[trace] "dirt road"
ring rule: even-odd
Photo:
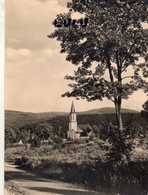
[[[7,163],[6,162],[5,167],[6,186],[13,185],[14,190],[11,189],[10,191],[6,189],[5,190],[5,195],[16,195],[20,194],[31,195],[103,195],[103,193],[87,190],[80,186],[74,185],[68,183],[51,180],[41,178],[31,173],[27,172],[23,170],[17,169],[18,168],[14,165],[12,165]],[[16,186],[16,190],[15,188]]]

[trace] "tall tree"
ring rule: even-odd
[[[122,100],[127,98],[136,91],[142,87],[147,93],[148,89],[146,78],[148,75],[148,57],[147,53],[148,45],[148,30],[146,27],[148,20],[148,0],[73,0],[66,5],[70,10],[66,13],[57,15],[56,21],[61,22],[68,18],[74,19],[74,13],[82,14],[81,19],[85,17],[88,18],[88,25],[84,27],[77,25],[66,27],[64,25],[57,29],[51,34],[47,36],[50,38],[55,38],[61,42],[61,53],[67,53],[66,59],[74,64],[77,68],[73,75],[67,75],[66,79],[73,81],[69,85],[72,89],[64,94],[63,96],[73,97],[86,99],[89,101],[108,99],[114,103],[115,107],[118,129],[121,133],[123,128],[121,113]]]
[[[144,111],[148,112],[148,99],[142,106],[144,110]]]

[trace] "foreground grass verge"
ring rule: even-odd
[[[86,143],[68,143],[64,145],[55,147],[47,145],[43,145],[42,147],[34,149],[15,148],[11,148],[7,149],[6,154],[6,160],[12,161],[19,165],[23,168],[33,172],[38,175],[47,178],[65,181],[67,182],[76,183],[89,186],[94,188],[98,190],[106,191],[110,191],[120,192],[120,194],[129,195],[135,194],[140,195],[146,195],[147,191],[148,164],[146,158],[140,161],[140,156],[138,159],[134,159],[128,164],[119,168],[114,167],[110,162],[105,161],[104,155],[104,151],[101,150],[98,143],[90,142],[91,143]]]
[[[4,191],[5,195],[26,195],[26,193],[20,189],[17,185],[12,182],[5,182],[5,187]]]

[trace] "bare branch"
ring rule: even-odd
[[[126,79],[127,78],[132,78],[132,76],[125,76],[127,77],[123,77],[122,80]]]

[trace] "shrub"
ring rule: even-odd
[[[41,141],[39,137],[37,136],[35,136],[31,141],[31,146],[34,147],[40,147],[41,143]]]

